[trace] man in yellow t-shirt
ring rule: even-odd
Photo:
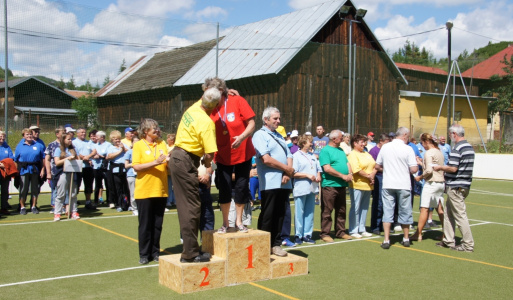
[[[210,88],[205,91],[201,99],[186,110],[183,115],[176,134],[176,141],[169,163],[171,178],[174,185],[176,203],[183,243],[183,250],[181,257],[181,263],[204,262],[210,261],[211,254],[201,251],[197,240],[201,211],[201,202],[199,192],[199,183],[208,184],[212,173],[211,162],[217,149],[215,127],[214,122],[208,117],[217,106],[221,98],[221,93],[216,88]],[[198,169],[201,157],[207,170],[205,174],[198,176]]]

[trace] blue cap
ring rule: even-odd
[[[124,132],[126,133],[130,131],[131,133],[131,131],[135,131],[133,128],[129,127],[127,127]]]

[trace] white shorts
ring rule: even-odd
[[[441,202],[443,208],[444,197],[443,199],[444,188],[445,184],[442,182],[430,182],[428,181],[424,184],[421,195],[420,207],[425,208],[434,208],[438,207],[438,203]]]

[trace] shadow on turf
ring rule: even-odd
[[[289,253],[300,256],[301,257],[308,258],[308,254],[306,253],[305,253],[299,249],[296,249],[287,251]]]

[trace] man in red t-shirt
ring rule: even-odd
[[[218,88],[222,94],[222,98],[217,108],[213,110],[209,117],[214,121],[216,128],[216,135],[218,151],[215,156],[215,160],[217,167],[215,180],[216,186],[219,191],[219,201],[223,216],[223,224],[217,233],[226,233],[229,226],[228,218],[231,200],[233,196],[236,208],[236,216],[235,225],[237,230],[241,232],[247,232],[248,230],[242,223],[242,216],[245,204],[249,201],[250,197],[249,186],[249,175],[251,168],[251,160],[255,153],[251,138],[255,128],[255,113],[244,98],[238,95],[228,95],[228,90],[224,80],[217,78],[207,78],[203,87],[204,90],[212,87]],[[232,184],[232,173],[235,177],[235,181]]]

